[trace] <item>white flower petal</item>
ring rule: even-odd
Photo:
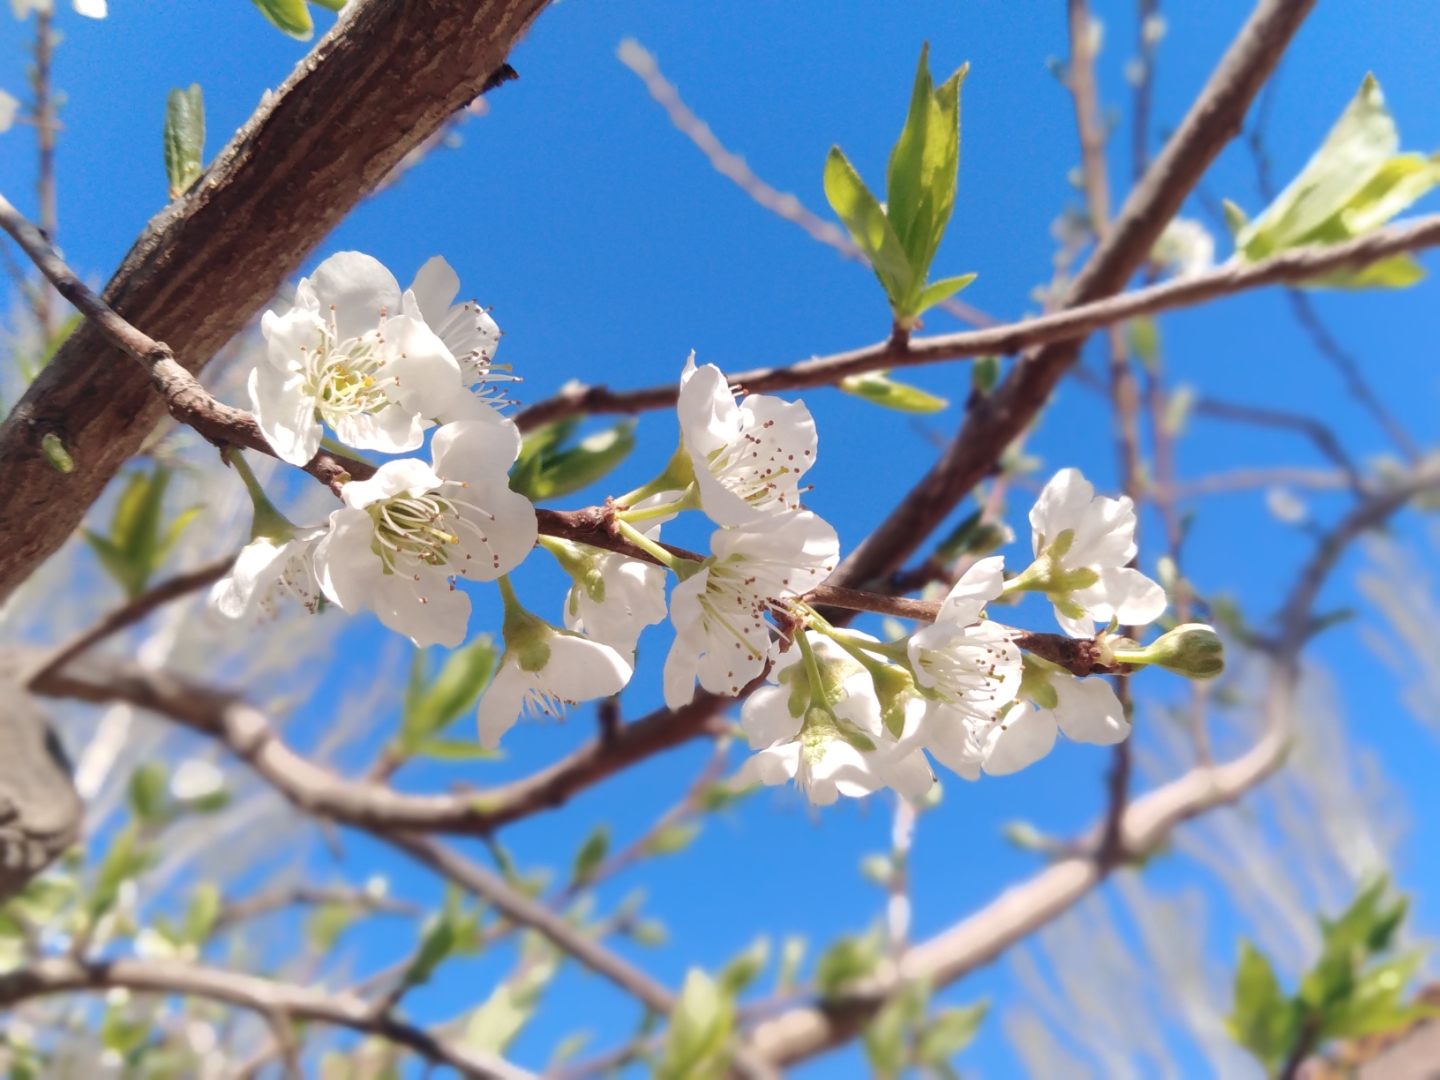
[[[507,657],[500,667],[480,700],[477,711],[478,737],[481,746],[488,750],[496,750],[502,737],[518,720],[525,698],[528,676],[520,670],[518,663],[513,657]]]
[[[606,645],[577,636],[556,633],[548,639],[551,652],[550,659],[539,674],[545,686],[552,695],[567,703],[573,703],[607,697],[619,692],[628,683],[633,669],[618,652]]]
[[[1054,715],[1048,710],[1038,708],[1027,702],[1023,701],[1009,711],[1004,720],[992,726],[985,736],[983,744],[984,770],[989,775],[1007,775],[1022,769],[1046,756],[1052,750],[1057,734],[1057,724]]]
[[[759,688],[746,700],[742,709],[741,724],[752,749],[762,749],[777,743],[789,741],[799,734],[803,721],[803,711],[800,717],[792,716],[789,707],[791,689],[787,686],[767,685]]]
[[[410,638],[417,647],[423,648],[438,645],[454,649],[465,640],[471,606],[468,594],[455,588],[440,574],[419,574],[419,581],[413,576],[395,573],[379,576],[372,584],[368,603],[385,626]]]
[[[378,501],[405,493],[412,494],[432,490],[441,486],[442,481],[431,467],[418,459],[402,459],[381,464],[374,476],[365,481],[351,481],[342,487],[342,497],[347,506],[363,509]]]
[[[403,315],[385,320],[383,331],[388,357],[384,373],[395,379],[395,385],[387,389],[388,396],[403,408],[427,418],[436,417],[455,399],[466,392],[457,362],[437,335],[418,317]]]
[[[473,419],[446,424],[435,432],[431,447],[436,473],[448,480],[470,483],[505,476],[518,456],[522,438],[514,422],[487,408],[485,414]]]
[[[303,377],[297,373],[282,372],[271,364],[263,362],[250,372],[248,388],[257,423],[280,459],[301,468],[319,451],[323,430],[315,418],[314,401],[304,393]]]
[[[992,556],[978,561],[967,570],[948,593],[937,616],[937,622],[948,622],[968,625],[977,621],[985,604],[1001,595],[1004,587],[1004,556]]]
[[[322,262],[308,279],[320,306],[321,317],[327,321],[333,319],[339,341],[356,338],[376,329],[385,314],[394,315],[401,311],[401,290],[392,273],[373,257],[360,252],[346,251],[331,256]]]
[[[1125,717],[1124,710],[1109,681],[1100,677],[1079,678],[1061,673],[1051,676],[1050,684],[1057,694],[1057,704],[1053,711],[1054,718],[1067,738],[1079,742],[1101,745],[1111,745],[1122,741],[1130,734],[1131,724]]]
[[[379,576],[378,560],[371,548],[374,530],[370,516],[364,510],[346,506],[331,513],[329,531],[315,548],[315,565],[321,588],[327,598],[349,614],[353,614],[369,602],[374,580]],[[353,481],[345,489],[356,485]]]
[[[432,328],[438,326],[443,320],[460,289],[460,280],[457,273],[443,257],[437,255],[428,260],[417,273],[409,291],[414,293],[421,315]]]
[[[369,449],[389,454],[404,453],[419,448],[424,440],[424,421],[420,414],[392,404],[373,412],[358,412],[335,418],[333,425],[337,440],[344,445],[358,449]]]

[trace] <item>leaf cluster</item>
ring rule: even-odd
[[[139,595],[165,560],[185,529],[200,512],[199,506],[185,510],[167,525],[164,521],[164,498],[171,471],[162,465],[156,465],[151,472],[134,472],[129,477],[115,505],[108,536],[86,528],[84,535],[106,572],[133,598]]]
[[[519,457],[510,478],[510,488],[535,502],[553,499],[579,491],[609,474],[631,453],[635,446],[634,421],[626,420],[577,441],[571,441],[580,423],[578,418],[568,418],[540,428],[525,437]]]

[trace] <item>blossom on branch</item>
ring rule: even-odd
[[[499,579],[506,604],[503,631],[506,648],[499,668],[481,699],[477,712],[479,740],[484,749],[495,749],[502,737],[527,709],[559,718],[567,705],[617,694],[629,681],[633,669],[621,654],[607,645],[553,626],[521,607],[506,578]]]
[[[349,613],[369,606],[386,626],[411,638],[418,647],[440,644],[454,649],[464,640],[470,609],[468,596],[455,588],[456,579],[493,581],[519,564],[534,545],[537,533],[535,510],[527,499],[509,489],[507,472],[519,452],[520,434],[512,422],[490,411],[490,419],[462,421],[440,427],[432,441],[433,466],[412,458],[386,462],[370,480],[349,482],[341,489],[345,507],[331,513],[329,534],[318,545],[314,560],[324,594]]]
[[[1127,738],[1132,728],[1122,705],[1107,679],[1098,676],[1078,678],[1033,657],[1027,657],[1020,699],[978,736],[981,742],[984,772],[995,776],[1017,772],[1049,754],[1060,731],[1073,741],[1110,746]]]
[[[712,557],[673,589],[671,600],[671,619],[678,633],[664,666],[665,703],[673,710],[692,701],[695,681],[712,693],[733,694],[762,672],[769,649],[769,626],[764,617],[770,599],[798,596],[823,580],[838,562],[839,542],[833,527],[808,510],[766,517],[740,528],[716,530],[711,539]]]
[[[303,467],[319,450],[324,426],[329,425],[342,445],[397,454],[420,447],[424,429],[449,409],[464,392],[456,359],[423,319],[414,292],[402,294],[393,275],[376,259],[358,252],[341,252],[323,261],[311,277],[300,280],[293,308],[283,316],[267,311],[261,323],[267,346],[266,356],[250,374],[249,390],[257,421],[281,460]]]
[[[517,381],[515,376],[496,370],[494,363],[501,332],[491,315],[474,300],[454,304],[460,288],[459,276],[443,257],[435,256],[428,260],[417,273],[408,292],[413,293],[420,314],[458,363],[463,386],[476,386],[474,394],[461,397],[476,399],[492,407],[506,404],[505,391],[491,384]]]
[[[788,402],[770,395],[750,395],[737,404],[722,372],[712,364],[695,367],[693,351],[683,372],[677,408],[683,443],[690,457],[703,510],[717,525],[740,526],[767,516],[800,509],[800,478],[814,462],[817,445],[816,425],[803,402]]]
[[[230,572],[212,586],[209,598],[211,605],[221,614],[231,619],[244,619],[257,615],[274,616],[278,600],[287,595],[313,613],[321,595],[314,565],[314,548],[327,531],[323,528],[298,530],[289,540],[262,536],[255,538],[240,551]]]
[[[742,724],[754,753],[735,778],[740,784],[757,783],[773,786],[792,779],[815,805],[829,805],[840,795],[859,798],[887,786],[910,799],[925,795],[935,780],[927,761],[915,748],[899,753],[895,737],[882,725],[882,708],[869,673],[830,639],[814,631],[807,632],[803,647],[798,640],[788,651],[772,656],[770,683],[749,696],[742,710]]]
[[[1128,565],[1138,551],[1134,537],[1136,522],[1132,501],[1127,497],[1112,499],[1095,495],[1093,487],[1076,468],[1060,470],[1044,488],[1030,513],[1035,561],[1020,577],[1008,583],[1008,588],[1044,592],[1054,605],[1056,618],[1066,633],[1075,638],[1092,638],[1096,622],[1135,626],[1151,623],[1165,611],[1166,597],[1161,586]]]

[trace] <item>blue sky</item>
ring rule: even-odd
[[[511,59],[522,77],[489,96],[490,113],[465,125],[460,147],[436,152],[394,188],[360,206],[308,263],[348,247],[374,253],[404,281],[430,254],[443,253],[506,330],[505,357],[525,379],[521,398],[536,401],[572,377],[631,387],[674,378],[688,351],[730,370],[788,362],[877,341],[888,331],[888,310],[872,277],[750,201],[709,166],[614,55],[629,35],[651,50],[690,106],[769,183],[826,213],[820,179],[825,152],[836,142],[877,187],[906,103],[919,45],[928,39],[937,77],[970,60],[963,98],[961,181],[955,216],[934,273],[980,273],[963,298],[1004,319],[1034,310],[1030,290],[1050,277],[1051,222],[1074,193],[1066,177],[1078,160],[1071,103],[1045,63],[1067,53],[1062,6],[1025,0],[879,4],[817,0],[719,5],[667,0],[564,0],[545,13]],[[68,97],[59,163],[61,247],[81,272],[104,281],[166,194],[159,138],[167,89],[199,81],[205,90],[211,156],[304,53],[241,0],[116,0],[103,24],[62,13],[57,81]],[[690,854],[644,874],[650,908],[669,924],[671,945],[636,957],[660,978],[678,985],[688,961],[717,966],[760,933],[804,932],[815,944],[865,925],[880,912],[880,894],[858,876],[858,858],[887,844],[890,813],[878,800],[810,815],[792,799],[767,793],[710,826]],[[1293,176],[1370,69],[1381,79],[1408,150],[1440,148],[1432,75],[1440,61],[1440,9],[1421,0],[1322,3],[1282,66],[1268,142],[1278,178]],[[1093,748],[1067,746],[1019,777],[948,785],[944,808],[922,820],[914,873],[917,936],[931,934],[1035,868],[998,837],[999,824],[1020,816],[1061,833],[1081,828],[1097,810],[1107,756]],[[1326,417],[1361,459],[1391,450],[1295,326],[1280,294],[1268,291],[1162,319],[1166,361],[1176,380],[1234,401],[1282,406]],[[852,547],[925,469],[958,418],[956,408],[919,422],[825,390],[806,393],[822,438],[811,503]],[[1350,718],[1406,797],[1417,825],[1399,856],[1401,882],[1418,892],[1421,929],[1436,930],[1440,853],[1425,841],[1440,809],[1431,790],[1435,745],[1364,672],[1357,629],[1342,626],[1320,641],[1318,655],[1337,666]],[[1360,354],[1376,388],[1422,444],[1433,438],[1440,315],[1429,283],[1406,295],[1319,296],[1318,304],[1342,342]],[[1202,591],[1240,596],[1256,618],[1271,610],[1311,541],[1268,516],[1259,492],[1201,503],[1189,547],[1189,572]],[[596,821],[631,836],[681,792],[707,752],[700,745],[668,755],[504,835],[524,861],[564,864]],[[1155,120],[1160,131],[1176,124],[1250,6],[1218,0],[1164,6],[1170,32],[1160,49]],[[1067,381],[1030,447],[1048,470],[1075,464],[1106,488],[1116,475],[1109,421],[1097,398]],[[554,1006],[517,1045],[520,1061],[539,1066],[559,1033],[590,1026],[605,1046],[623,1036],[634,1012],[596,979],[570,975],[557,988]],[[1179,451],[1181,475],[1191,478],[1245,464],[1322,464],[1308,445],[1293,437],[1199,421]],[[580,709],[565,726],[518,727],[507,739],[508,758],[463,776],[479,784],[532,770],[590,735],[590,713]],[[1107,28],[1099,75],[1106,104],[1129,107],[1122,67],[1135,39],[1130,4],[1098,3]],[[639,450],[605,490],[623,491],[655,472],[674,443],[673,417],[644,417]],[[33,212],[30,137],[18,130],[0,138],[0,192]],[[1259,210],[1250,158],[1233,146],[1205,179],[1205,192]],[[625,710],[633,717],[656,705],[665,632],[649,632]],[[481,960],[474,973],[418,994],[415,1006],[442,1015],[461,1008],[494,964]],[[1018,1075],[1018,1064],[994,1023],[962,1062],[992,1077]],[[561,581],[548,567],[527,565],[520,591],[540,613],[558,617]],[[346,634],[342,670],[364,671],[389,637],[361,619]],[[0,89],[22,89],[22,27],[0,18]],[[907,379],[963,401],[969,368],[957,364],[917,370]],[[1013,1001],[1014,987],[1003,964],[979,974],[954,996]],[[1130,176],[1125,107],[1110,152],[1114,188]],[[350,854],[389,866],[401,892],[429,888],[357,840]],[[478,594],[476,631],[498,627],[494,595]],[[860,1075],[854,1055],[809,1070],[814,1076]],[[382,957],[405,945],[380,931],[363,947]],[[1338,607],[1356,598],[1345,573],[1326,597]],[[675,539],[700,547],[704,534],[680,529]],[[626,880],[604,894],[613,901],[639,882]],[[1029,506],[1020,498],[1010,508],[1017,525]],[[937,312],[931,330],[959,328]],[[305,720],[324,724],[318,703]]]

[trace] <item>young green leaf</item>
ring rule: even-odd
[[[769,939],[761,935],[747,949],[729,961],[720,971],[718,981],[723,991],[733,998],[741,994],[759,978],[768,962],[770,951]]]
[[[571,879],[572,887],[583,885],[590,879],[603,862],[609,851],[610,839],[608,827],[602,824],[596,826],[581,846],[574,860]]]
[[[718,984],[699,969],[691,969],[686,978],[675,1008],[671,1015],[662,1058],[655,1070],[657,1080],[716,1080],[725,1074],[729,1059],[727,1045],[734,1021],[733,1003]]]
[[[203,156],[205,137],[205,121],[203,96],[200,84],[193,84],[187,89],[173,89],[169,92],[164,128],[164,157],[169,186],[169,197],[172,201],[188,189],[203,172]]]
[[[841,390],[875,404],[898,411],[919,414],[929,414],[943,410],[950,403],[945,399],[932,395],[914,386],[891,379],[886,371],[874,371],[844,378],[839,385]]]
[[[616,468],[635,449],[634,421],[624,421],[610,428],[591,435],[569,447],[564,445],[577,426],[577,421],[567,420],[545,427],[526,437],[510,482],[511,489],[537,502],[552,499],[576,492],[602,479]]]
[[[1284,1059],[1295,1033],[1295,1011],[1284,995],[1268,959],[1247,942],[1243,942],[1241,957],[1234,983],[1234,1007],[1226,1023],[1231,1035],[1243,1047],[1251,1052],[1268,1070]]]
[[[144,825],[154,825],[163,822],[168,815],[169,808],[166,797],[168,775],[166,767],[159,762],[149,762],[136,769],[131,775],[128,793],[130,809],[137,821]]]
[[[468,645],[450,652],[433,678],[427,677],[424,651],[417,650],[413,657],[409,682],[405,695],[400,738],[402,749],[408,754],[418,753],[418,747],[471,711],[492,676],[497,656],[492,640],[483,635]]]
[[[913,287],[914,275],[904,249],[886,213],[838,147],[832,147],[827,158],[824,174],[824,188],[828,201],[856,243],[870,260],[897,316]]]
[[[286,34],[301,41],[307,41],[311,39],[314,27],[305,0],[253,0],[270,22]]]
[[[877,929],[863,936],[847,935],[838,938],[817,961],[815,972],[815,987],[823,998],[832,998],[841,993],[848,985],[873,973],[883,956],[884,946],[883,936]]]
[[[946,1008],[936,1011],[925,1026],[917,1045],[916,1058],[922,1064],[936,1067],[947,1062],[973,1041],[989,1010],[989,1001],[982,1001],[972,1005]]]
[[[161,528],[164,497],[169,478],[169,469],[158,465],[151,473],[132,473],[116,503],[109,535],[104,536],[87,529],[84,535],[96,553],[102,566],[133,598],[143,591],[150,578],[163,562],[183,531],[198,513],[198,507],[184,512],[166,529]]]

